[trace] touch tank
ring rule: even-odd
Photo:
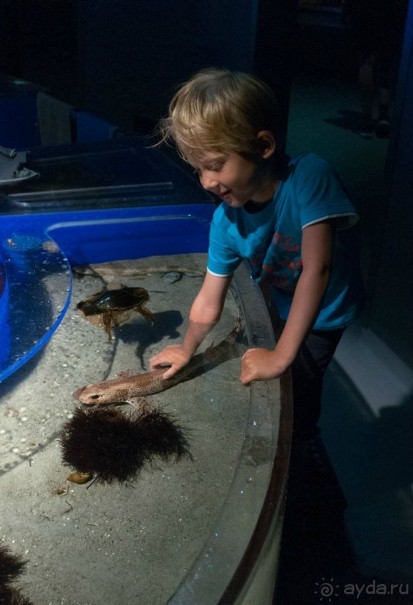
[[[36,168],[43,163],[58,171],[59,158],[66,157],[61,189],[53,187],[53,178],[4,193],[0,223],[0,317],[2,338],[0,400],[3,416],[0,440],[2,459],[0,479],[3,509],[0,533],[1,542],[27,562],[16,586],[31,603],[97,604],[104,602],[114,605],[126,602],[153,605],[267,604],[272,602],[278,559],[291,428],[288,381],[259,382],[246,389],[238,380],[240,357],[247,346],[274,346],[271,323],[262,297],[245,264],[238,269],[221,320],[203,347],[224,340],[240,313],[244,327],[228,359],[218,364],[208,364],[198,376],[151,397],[151,404],[171,415],[187,434],[191,457],[146,465],[130,485],[119,482],[76,485],[66,481],[71,470],[62,463],[59,435],[79,404],[71,394],[83,385],[115,377],[130,368],[136,373],[146,372],[148,359],[157,350],[182,338],[190,305],[200,285],[205,264],[209,222],[215,206],[174,166],[128,142],[135,163],[140,158],[162,172],[169,188],[145,190],[131,178],[127,185],[108,183],[98,192],[94,183],[85,183],[81,192],[63,182],[71,179],[80,155],[93,161],[100,171],[108,159],[108,145],[46,152],[47,161],[38,154]],[[81,318],[76,305],[93,292],[118,286],[143,287],[149,292],[148,307],[157,319],[152,327],[138,314],[116,329],[111,343],[105,331]],[[115,272],[102,274],[101,263],[114,263]],[[81,276],[76,267],[93,264],[94,270]],[[168,266],[179,276],[170,281]],[[124,405],[119,408],[127,415],[130,406]]]

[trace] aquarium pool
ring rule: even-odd
[[[171,413],[188,432],[192,458],[145,467],[133,485],[113,484],[72,485],[66,480],[70,470],[62,464],[59,438],[63,425],[72,418],[77,403],[71,393],[86,384],[115,376],[127,368],[144,373],[149,356],[164,346],[182,339],[189,307],[201,283],[198,270],[204,268],[212,203],[191,204],[19,213],[0,217],[0,314],[2,341],[0,404],[4,418],[0,435],[2,462],[0,478],[3,506],[0,540],[28,562],[16,585],[34,605],[52,604],[86,605],[135,603],[141,605],[211,605],[221,603],[251,605],[271,603],[276,573],[289,443],[288,405],[279,381],[257,383],[246,389],[239,381],[239,358],[246,346],[272,346],[273,336],[265,305],[244,264],[238,271],[219,326],[210,336],[209,343],[224,338],[240,312],[246,329],[237,344],[234,357],[189,381],[153,397],[153,404]],[[73,266],[134,258],[140,266],[185,267],[177,283],[169,283],[162,272],[150,272],[143,278],[116,276],[112,284],[145,287],[151,295],[147,306],[157,319],[152,329],[140,315],[116,330],[114,341],[110,343],[105,332],[81,318],[75,304],[108,284],[92,274],[78,280],[73,273]]]

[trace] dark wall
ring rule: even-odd
[[[296,36],[297,29],[296,22],[297,2],[293,0],[279,0],[275,2],[271,0],[260,0],[257,7],[255,44],[253,70],[255,74],[269,84],[277,94],[283,112],[285,124],[287,125],[290,99],[290,90],[294,76],[295,56],[298,47]],[[284,147],[285,141],[278,141],[278,145]],[[286,129],[283,135],[286,136]]]
[[[57,91],[59,98],[76,103],[79,97],[78,47],[77,34],[77,0],[44,0],[40,2],[33,0],[2,0],[0,16],[0,72],[8,76],[22,78],[52,92]]]
[[[0,72],[25,79],[46,89],[60,99],[104,117],[128,132],[145,123],[157,120],[166,110],[167,104],[176,86],[202,67],[217,66],[255,72],[280,92],[286,116],[291,75],[289,64],[289,22],[296,3],[287,0],[175,0],[51,0],[4,0],[3,13],[0,22]]]
[[[382,339],[407,363],[413,368],[413,186],[413,3],[411,0],[409,12],[406,22],[406,31],[399,75],[394,121],[394,136],[390,144],[388,169],[391,176],[391,188],[382,229],[380,247],[374,253],[376,259],[372,269],[374,276],[370,296],[368,315],[369,327]],[[376,216],[371,216],[370,220],[374,222]]]
[[[155,120],[165,113],[168,101],[175,87],[200,68],[213,65],[248,70],[252,67],[255,27],[256,1],[218,0],[201,1],[185,0],[158,0],[154,2],[143,2],[139,0],[96,0],[92,2],[79,0],[79,51],[81,59],[83,99],[84,106],[113,120],[126,130],[133,128],[135,122],[142,119]]]

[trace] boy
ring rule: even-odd
[[[207,69],[198,73],[182,86],[170,103],[168,117],[161,122],[162,141],[173,140],[183,158],[193,166],[203,187],[220,197],[222,202],[215,211],[211,227],[206,278],[190,310],[189,325],[182,344],[169,346],[151,359],[151,368],[169,366],[163,377],[169,377],[186,365],[207,334],[219,320],[234,270],[245,257],[251,261],[253,278],[259,281],[274,314],[280,318],[283,329],[274,350],[248,349],[242,357],[240,379],[245,386],[254,381],[277,378],[291,367],[294,393],[294,430],[297,438],[310,439],[317,434],[323,374],[345,328],[360,314],[363,292],[358,270],[350,250],[344,248],[340,231],[357,221],[357,216],[339,182],[326,162],[311,153],[289,160],[276,148],[280,128],[280,112],[276,96],[263,82],[248,74],[218,69]]]

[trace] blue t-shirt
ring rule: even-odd
[[[215,275],[224,276],[231,275],[243,259],[249,259],[252,266],[252,278],[271,288],[271,295],[281,318],[287,319],[295,289],[302,270],[302,258],[301,254],[302,230],[312,224],[328,219],[334,219],[335,229],[333,262],[328,286],[312,329],[330,330],[345,327],[360,314],[364,297],[364,291],[357,259],[352,246],[345,246],[344,231],[358,220],[357,214],[328,162],[313,154],[305,154],[290,160],[287,178],[280,183],[273,199],[256,212],[248,211],[248,207],[232,208],[224,202],[216,209],[211,226],[208,256],[208,271]]]

